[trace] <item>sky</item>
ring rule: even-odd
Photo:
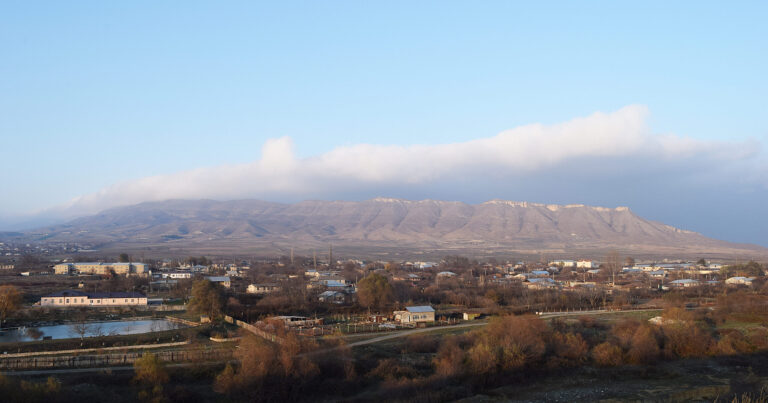
[[[493,2],[342,2],[199,2],[195,1],[69,2],[11,0],[0,3],[0,230],[14,230],[59,221],[117,206],[174,198],[259,199],[283,202],[317,199],[363,200],[379,196],[418,199],[458,200],[471,203],[500,199],[550,203],[630,207],[637,215],[721,239],[768,245],[768,161],[765,148],[768,138],[768,3],[685,1]]]

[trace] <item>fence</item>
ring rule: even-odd
[[[83,355],[69,355],[59,356],[0,358],[0,369],[7,370],[40,369],[67,368],[82,368],[107,366],[124,366],[131,365],[142,356],[143,352],[125,352],[118,353]],[[180,350],[162,351],[153,353],[162,361],[167,362],[212,361],[232,360],[232,350],[219,348],[206,350]]]
[[[4,354],[0,356],[0,360],[9,358],[26,357],[67,354],[77,354],[93,352],[103,352],[111,350],[132,350],[139,349],[144,350],[149,349],[169,347],[175,347],[189,344],[189,341],[184,341],[180,342],[176,342],[156,344],[112,347],[89,348],[85,349],[55,350],[57,351],[40,351],[21,353]]]
[[[148,310],[161,311],[186,311],[188,306],[184,305],[148,305],[147,308]]]
[[[262,330],[252,325],[242,321],[234,319],[231,316],[225,315],[224,318],[226,322],[233,324],[267,340],[280,344],[284,343],[283,339],[275,335]]]
[[[165,319],[171,322],[178,323],[180,323],[191,327],[195,327],[201,325],[201,322],[197,322],[191,321],[185,319],[169,316],[165,316]]]

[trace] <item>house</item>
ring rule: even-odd
[[[231,281],[230,277],[226,276],[206,276],[205,279],[214,283],[216,283],[220,284],[226,288],[230,288],[231,286]]]
[[[570,260],[556,260],[549,262],[550,267],[551,266],[572,267],[576,267],[577,263],[576,261]]]
[[[570,281],[567,283],[569,288],[594,288],[598,285],[594,282],[574,281]]]
[[[182,279],[189,279],[192,277],[192,273],[188,272],[165,272],[161,273],[161,278]]]
[[[347,285],[347,282],[345,278],[336,276],[334,277],[327,277],[321,278],[318,282],[323,285],[330,287],[342,287]]]
[[[40,306],[51,307],[104,307],[127,306],[147,306],[147,297],[139,293],[131,292],[91,293],[84,292],[76,290],[65,290],[43,296],[40,301]]]
[[[456,273],[449,271],[442,271],[438,273],[437,272],[437,277],[445,277],[449,278],[457,276],[456,275]]]
[[[731,277],[726,280],[725,283],[729,285],[752,285],[754,278],[748,277]]]
[[[668,284],[672,287],[685,288],[698,286],[700,284],[698,280],[692,279],[681,279],[679,280],[674,280]]]
[[[279,292],[282,288],[278,285],[273,283],[267,284],[250,284],[247,288],[247,293],[256,294],[266,294],[275,292]]]
[[[580,260],[576,262],[576,268],[593,269],[599,267],[599,263],[593,261],[587,260]]]
[[[321,302],[331,303],[338,304],[343,304],[346,299],[346,294],[339,291],[335,291],[329,290],[325,291],[318,295],[318,300]]]
[[[541,278],[529,278],[525,284],[528,288],[537,289],[552,288],[557,287],[557,283],[552,279],[547,277]]]
[[[403,324],[433,323],[435,320],[435,310],[430,306],[411,306],[402,311],[397,311],[393,312],[395,321],[398,321]]]

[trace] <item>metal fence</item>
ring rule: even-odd
[[[39,357],[22,357],[6,358],[0,357],[0,369],[5,370],[75,368],[82,368],[108,366],[122,366],[131,365],[142,356],[144,352],[126,352],[122,353],[53,356]],[[219,348],[213,349],[178,350],[153,352],[162,362],[219,361],[232,359],[232,350]]]

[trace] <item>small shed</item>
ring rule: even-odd
[[[481,314],[479,313],[470,313],[467,312],[463,313],[463,320],[474,320],[478,318]]]

